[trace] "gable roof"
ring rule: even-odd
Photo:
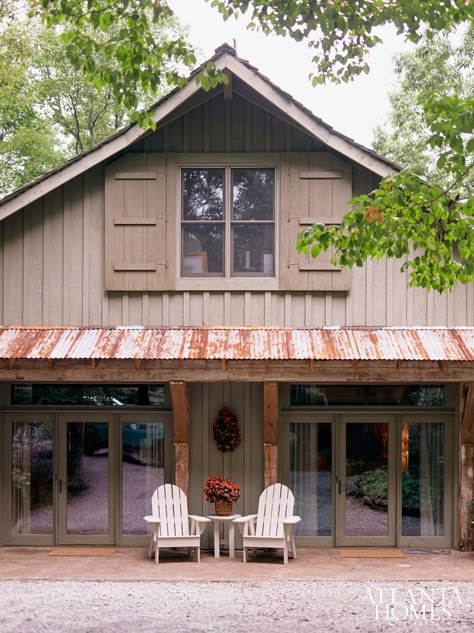
[[[149,109],[153,114],[153,120],[158,124],[166,118],[177,108],[202,89],[195,79],[209,62],[213,62],[219,72],[226,69],[234,75],[287,116],[290,121],[304,130],[308,134],[343,156],[360,164],[382,177],[400,170],[399,166],[392,161],[367,148],[335,130],[315,115],[307,108],[272,82],[247,61],[237,56],[235,49],[225,44],[216,49],[215,55],[191,73],[188,83],[183,88],[176,88]],[[136,124],[132,124],[65,163],[20,187],[0,200],[0,220],[4,219],[18,210],[105,160],[111,157],[152,132],[143,129]]]

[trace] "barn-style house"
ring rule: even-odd
[[[223,475],[242,485],[236,512],[251,514],[265,485],[281,480],[295,493],[298,542],[316,546],[421,546],[472,549],[468,517],[473,492],[474,446],[474,286],[469,284],[443,296],[408,287],[397,261],[381,260],[350,271],[332,266],[330,253],[314,259],[296,252],[296,234],[314,222],[340,223],[352,196],[371,191],[383,177],[398,170],[396,165],[332,129],[224,44],[212,59],[228,76],[228,83],[205,93],[192,76],[186,86],[172,92],[154,107],[156,132],[132,126],[0,200],[0,316],[0,361],[1,545],[114,544],[118,546],[146,545],[146,515],[153,490],[162,482],[175,482],[187,493],[191,513],[210,514],[201,490],[208,476]],[[226,406],[238,419],[242,442],[233,452],[219,451],[211,428],[221,408]]]

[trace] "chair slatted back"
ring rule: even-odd
[[[280,537],[284,537],[284,531],[282,523],[282,519],[293,515],[294,503],[294,496],[287,486],[277,483],[266,488],[260,496],[257,513],[256,536]]]
[[[169,484],[164,484],[156,489],[152,496],[152,515],[160,517],[160,536],[189,536],[189,525],[187,499],[183,491],[175,485]]]

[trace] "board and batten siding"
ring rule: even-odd
[[[243,515],[251,514],[257,511],[258,498],[263,489],[263,385],[259,383],[192,383],[189,388],[190,408],[190,483],[189,494],[190,512],[204,516],[214,513],[214,505],[204,500],[202,490],[208,477],[220,475],[238,483],[241,488],[241,497],[233,506],[234,511]],[[239,447],[232,452],[224,453],[218,450],[213,439],[212,426],[220,409],[225,406],[237,416],[242,441]],[[207,529],[203,536],[204,540],[203,547],[213,547],[212,529]],[[236,535],[238,544],[241,537]]]
[[[420,289],[406,288],[406,275],[399,272],[400,263],[396,261],[368,262],[364,267],[353,269],[350,292],[326,291],[301,292],[268,291],[178,292],[106,292],[104,288],[104,170],[98,167],[46,196],[40,201],[16,213],[0,223],[1,256],[0,261],[0,317],[3,325],[155,325],[159,326],[220,325],[319,326],[350,325],[425,325],[474,326],[474,285],[458,286],[449,294],[428,293]],[[355,170],[356,183],[360,174]]]
[[[278,289],[229,289],[187,288],[177,291],[167,284],[159,291],[152,285],[144,290],[105,290],[104,251],[106,239],[110,239],[105,222],[105,197],[106,165],[96,166],[0,223],[0,320],[3,325],[155,325],[159,326],[220,325],[316,326],[425,325],[474,326],[474,285],[456,287],[452,293],[444,295],[406,288],[407,277],[397,261],[368,262],[364,267],[342,272],[301,270],[306,266],[329,265],[327,260],[310,261],[297,254],[292,246],[302,218],[320,217],[312,202],[322,197],[327,216],[340,217],[339,201],[350,193],[346,183],[352,178],[352,196],[369,191],[378,183],[371,171],[324,150],[322,145],[278,116],[234,92],[232,102],[225,102],[220,94],[205,101],[186,104],[188,110],[132,146],[126,155],[120,155],[122,177],[121,186],[126,186],[128,169],[156,174],[156,182],[163,182],[164,175],[158,154],[170,152],[175,154],[210,153],[210,161],[217,153],[278,153],[280,161],[280,171],[287,174],[286,199],[280,199],[280,277]],[[169,214],[176,204],[176,183],[167,189],[170,197],[156,205],[157,226],[166,222],[176,228],[175,217],[162,217],[164,203]],[[347,178],[307,178],[314,170],[345,173]],[[128,223],[127,214],[118,205],[112,217]],[[176,243],[175,236],[166,243],[168,264]],[[145,207],[137,205],[129,212],[135,217],[145,216]],[[116,224],[124,232],[138,225]],[[167,270],[167,278],[176,276],[174,270]],[[167,168],[172,161],[168,153]],[[145,223],[139,230],[151,227]],[[282,258],[289,264],[285,270]],[[339,287],[334,280],[343,280]]]

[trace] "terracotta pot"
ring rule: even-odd
[[[230,501],[216,501],[215,504],[215,514],[219,516],[228,516],[232,514],[232,502]]]

